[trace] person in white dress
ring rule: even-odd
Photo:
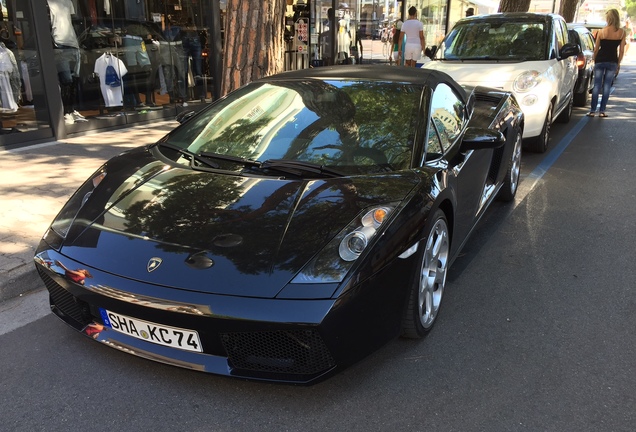
[[[403,23],[400,34],[400,41],[404,40],[405,35],[406,37],[406,42],[403,49],[402,45],[398,47],[398,56],[404,59],[406,66],[415,67],[417,62],[421,57],[422,53],[425,49],[425,38],[423,32],[423,23],[417,19],[417,9],[413,6],[408,9],[409,18]]]

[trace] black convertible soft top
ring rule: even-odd
[[[434,88],[440,83],[445,83],[454,88],[459,96],[460,94],[465,104],[468,98],[465,90],[458,84],[447,74],[441,71],[418,68],[396,66],[394,67],[389,67],[374,65],[339,65],[335,66],[320,67],[280,73],[258,80],[259,81],[274,81],[292,79],[350,79],[376,81],[385,81],[410,83]]]

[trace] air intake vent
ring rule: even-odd
[[[226,333],[221,335],[221,339],[228,355],[229,362],[234,368],[260,372],[313,375],[327,370],[333,367],[335,363],[323,340],[316,330],[299,330],[264,332]]]
[[[62,313],[77,323],[77,328],[81,329],[93,321],[90,314],[88,305],[78,299],[62,287],[47,274],[39,269],[38,270],[39,274],[43,281],[50,295],[52,304]]]

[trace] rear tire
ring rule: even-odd
[[[447,220],[444,213],[438,209],[430,220],[424,239],[420,243],[420,247],[418,251],[418,266],[411,283],[408,301],[402,320],[402,337],[418,339],[427,335],[436,321],[440,308],[446,280],[449,260],[450,240]]]
[[[557,118],[557,122],[562,123],[568,123],[570,120],[572,115],[573,109],[574,93],[573,93],[571,98],[569,99],[567,107],[563,110]]]
[[[583,107],[587,106],[589,98],[589,85],[590,83],[588,79],[585,84],[583,92],[574,94],[574,105],[578,107]]]

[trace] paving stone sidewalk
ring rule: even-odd
[[[35,249],[42,235],[65,202],[81,183],[105,161],[127,149],[155,142],[179,124],[172,120],[142,125],[115,131],[102,132],[9,150],[0,150],[0,302],[22,294],[38,284],[33,284],[37,277],[32,260]]]

